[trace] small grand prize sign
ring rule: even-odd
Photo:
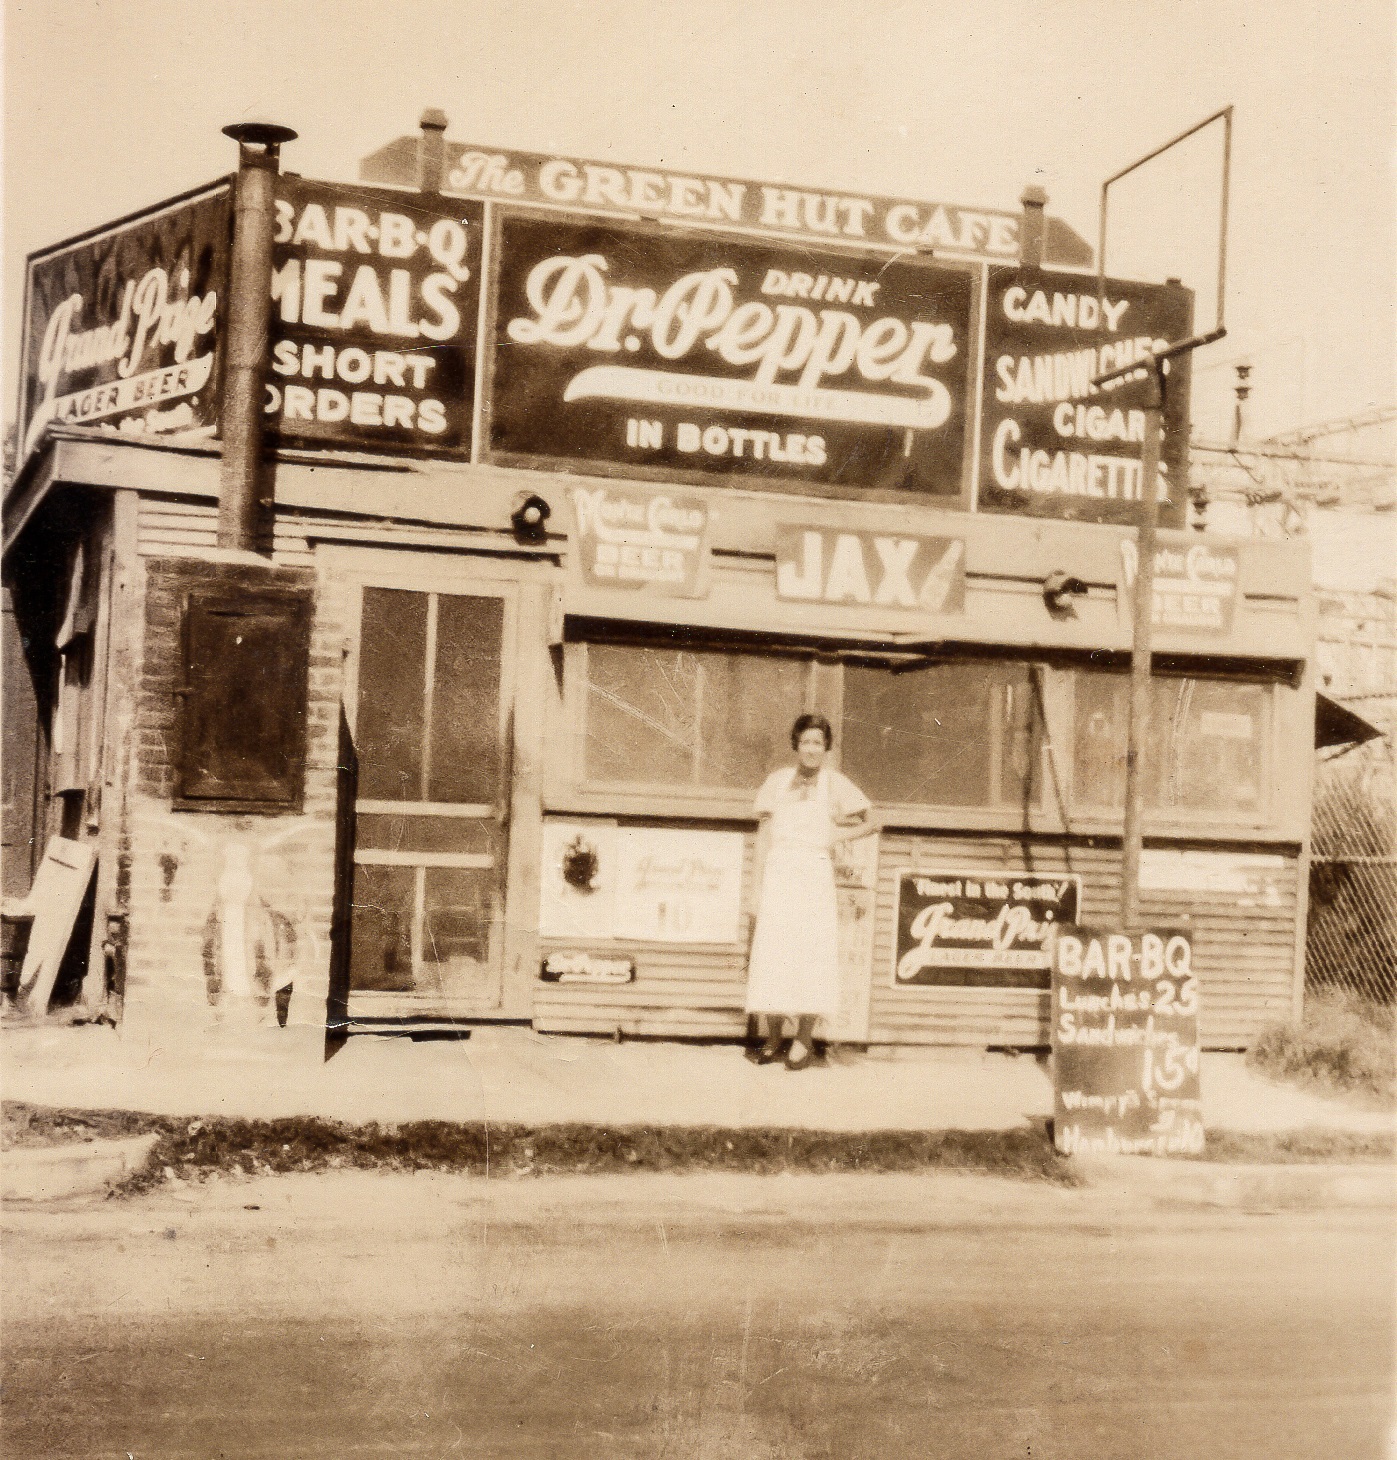
[[[1054,1130],[1056,1147],[1061,1153],[1198,1154],[1204,1143],[1199,1084],[1198,983],[1192,968],[1192,942],[1186,930],[1123,932],[1064,925],[1057,930],[1052,969],[1052,1042],[1055,1092]]]

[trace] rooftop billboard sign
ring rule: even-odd
[[[1153,285],[1106,280],[1099,295],[1096,280],[1029,268],[990,268],[987,276],[981,452],[977,502],[979,510],[1100,522],[1132,522],[1140,505],[1145,422],[1145,370],[1100,389],[1091,383],[1095,377],[1126,366],[1190,334],[1193,293],[1178,285]],[[1172,360],[1161,451],[1160,517],[1163,524],[1183,526],[1186,511],[1189,428],[1189,356]]]
[[[1144,368],[1102,389],[1092,382],[1190,334],[1193,298],[1185,287],[1104,280],[1068,271],[849,246],[863,209],[811,211],[810,219],[843,218],[839,234],[818,245],[795,235],[602,216],[577,208],[535,206],[521,171],[492,163],[471,177],[494,201],[286,176],[277,179],[265,405],[267,430],[279,446],[412,455],[670,484],[703,483],[1128,525],[1140,515],[1145,421]],[[22,465],[51,423],[180,440],[217,435],[232,217],[226,180],[30,257],[19,421]],[[1188,498],[1189,365],[1173,361],[1161,456],[1161,524],[1183,526]],[[667,184],[664,196],[708,213],[739,214],[749,187],[712,179],[690,190]],[[630,182],[648,207],[650,183]],[[557,166],[549,177],[589,175]]]
[[[491,458],[507,465],[547,461],[621,467],[653,475],[738,476],[960,497],[971,348],[971,269],[801,249],[748,239],[548,216],[510,214],[501,223],[496,282],[489,441]]]
[[[492,148],[446,140],[443,191],[512,204],[537,205],[708,228],[736,229],[784,239],[1013,262],[1020,258],[1020,213],[878,195],[809,189],[670,169],[637,167],[561,155]],[[418,136],[399,137],[362,160],[359,173],[364,182],[405,187],[418,186]],[[1091,268],[1092,247],[1060,219],[1046,218],[1045,262],[1062,267]]]
[[[269,428],[283,444],[468,457],[471,450],[475,392],[475,350],[481,280],[482,205],[457,202],[445,207],[439,197],[284,177],[278,179],[273,261],[271,339],[266,406]]]
[[[227,287],[230,233],[229,186],[223,182],[174,199],[28,258],[25,327],[22,347],[18,461],[22,464],[50,424],[105,425],[128,435],[155,436],[176,432],[214,434],[217,420],[222,324]]]

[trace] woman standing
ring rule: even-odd
[[[834,738],[827,718],[807,713],[796,720],[790,733],[797,764],[771,773],[761,788],[754,803],[759,821],[760,894],[749,966],[746,1010],[765,1019],[765,1041],[758,1055],[759,1063],[771,1063],[782,1054],[787,1017],[797,1022],[786,1061],[787,1069],[807,1068],[813,1058],[813,1032],[816,1019],[834,1017],[840,1004],[835,880],[831,852],[835,844],[868,833],[870,802],[848,778],[824,764]]]

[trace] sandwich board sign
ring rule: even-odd
[[[1063,1154],[1198,1154],[1204,1145],[1199,1082],[1198,980],[1193,971],[1193,940],[1187,930],[1165,929],[1131,933],[1094,927],[1064,926],[1055,935],[1051,993],[1055,1147]]]

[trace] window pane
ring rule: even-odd
[[[411,932],[414,913],[416,872],[414,868],[361,865],[354,868],[351,949],[351,988],[358,990],[408,991],[413,988]]]
[[[1270,695],[1267,686],[1190,679],[1163,683],[1157,687],[1167,693],[1156,696],[1156,714],[1169,714],[1169,756],[1158,777],[1150,777],[1156,791],[1156,804],[1200,810],[1259,811],[1261,804],[1266,718]],[[1159,709],[1159,698],[1166,699],[1167,711]]]
[[[500,858],[503,838],[501,825],[495,821],[473,817],[439,816],[419,816],[395,813],[360,813],[356,819],[356,846],[358,850],[379,850],[416,853],[469,853]]]
[[[592,644],[587,647],[586,776],[604,781],[685,784],[691,782],[698,727],[698,657],[690,652],[637,646]]]
[[[1269,689],[1264,685],[1170,677],[1151,681],[1152,729],[1145,757],[1146,803],[1153,808],[1254,812],[1260,808]],[[1126,674],[1082,671],[1075,678],[1074,777],[1079,804],[1115,809],[1123,806],[1129,706],[1129,678]]]
[[[849,666],[844,679],[843,769],[876,803],[954,806],[1020,805],[1037,795],[1037,724],[1028,672],[1025,666],[969,663],[937,665],[898,673],[879,667]]]
[[[364,799],[421,800],[427,594],[367,587],[363,596],[356,748],[359,755],[359,796]]]
[[[588,682],[585,771],[590,779],[615,782],[754,790],[769,771],[788,759],[790,725],[805,706],[810,663],[786,656],[717,650],[677,650],[635,645],[592,644],[587,647]]]
[[[428,801],[495,804],[500,796],[500,698],[503,602],[500,598],[442,594],[437,599],[436,654]]]
[[[1074,682],[1074,745],[1073,754],[1075,798],[1080,804],[1105,807],[1123,807],[1129,706],[1129,681],[1126,675],[1084,671],[1076,674]]]
[[[425,873],[422,988],[457,995],[470,994],[481,970],[491,965],[491,942],[497,927],[497,874],[489,870],[446,868],[428,868]]]
[[[770,772],[790,760],[789,728],[803,709],[810,671],[808,663],[790,657],[702,653],[703,690],[701,756],[698,779],[704,786],[755,790]]]

